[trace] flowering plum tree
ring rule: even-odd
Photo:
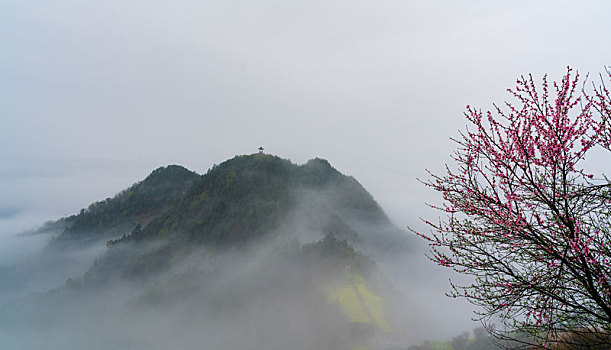
[[[545,76],[539,86],[531,76],[518,78],[515,88],[507,90],[516,101],[486,112],[467,106],[466,117],[471,125],[455,141],[459,147],[452,157],[456,164],[454,169],[447,166],[443,175],[432,174],[425,184],[443,195],[443,205],[433,207],[445,213],[438,223],[425,221],[432,229],[429,233],[417,233],[430,243],[429,258],[438,264],[470,276],[471,284],[452,284],[451,297],[463,297],[478,307],[477,316],[497,338],[514,347],[529,346],[552,348],[561,343],[597,342],[609,344],[611,339],[611,184],[604,175],[595,175],[583,168],[583,160],[595,149],[610,150],[611,97],[602,80],[587,92],[586,85],[578,85],[580,76],[569,68],[561,81],[550,84]]]

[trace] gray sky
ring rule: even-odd
[[[372,193],[399,226],[406,226],[427,211],[422,203],[436,198],[414,179],[424,176],[424,168],[441,169],[453,147],[449,139],[465,126],[462,113],[466,104],[488,108],[507,97],[505,91],[519,75],[548,73],[558,79],[568,65],[597,75],[610,62],[611,1],[384,1],[302,1],[137,1],[26,0],[0,2],[0,208],[0,228],[13,230],[19,217],[49,219],[72,213],[91,202],[108,197],[144,177],[155,167],[175,163],[200,172],[237,154],[253,153],[261,144],[269,152],[301,163],[315,156],[326,158],[339,170],[355,177]]]

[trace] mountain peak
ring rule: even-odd
[[[168,165],[166,166],[161,166],[154,170],[146,177],[144,181],[151,181],[159,179],[166,179],[174,177],[191,177],[194,173],[182,166],[178,165]]]
[[[149,222],[168,208],[199,178],[198,174],[178,165],[168,165],[154,170],[143,180],[118,193],[114,197],[90,204],[87,208],[81,209],[80,213],[58,220],[54,225],[64,229],[53,242],[55,245],[64,243],[83,243],[102,240],[115,237],[130,230],[138,224],[144,224]]]
[[[329,162],[325,159],[316,157],[316,158],[311,159],[304,165],[307,167],[315,167],[329,169],[334,169]]]
[[[169,165],[155,169],[146,178],[111,198],[93,204],[79,214],[65,219],[66,229],[58,238],[58,242],[88,242],[111,239],[110,246],[120,246],[124,243],[151,242],[162,241],[169,244],[177,251],[200,245],[219,248],[244,247],[258,241],[292,237],[305,242],[321,238],[330,233],[354,243],[380,246],[378,232],[396,230],[374,199],[354,178],[340,173],[326,159],[314,158],[302,165],[297,165],[288,160],[271,154],[256,153],[249,155],[239,155],[212,167],[202,176],[177,165]]]

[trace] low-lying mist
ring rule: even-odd
[[[68,264],[63,260],[40,256],[48,265],[39,264],[19,271],[24,279],[3,280],[2,289],[12,293],[3,295],[4,310],[0,326],[4,344],[14,344],[13,349],[167,349],[171,348],[186,349],[336,349],[360,340],[349,320],[338,303],[328,300],[333,289],[346,283],[345,277],[349,262],[306,255],[304,246],[296,240],[281,239],[244,249],[222,252],[199,249],[172,263],[172,267],[155,276],[134,281],[116,280],[90,285],[84,277],[86,262],[103,255],[98,244],[70,260],[77,266]],[[367,277],[367,288],[383,300],[385,316],[392,328],[390,333],[381,335],[385,338],[375,340],[386,347],[412,344],[427,338],[456,333],[446,321],[453,319],[446,310],[440,310],[426,280],[419,279],[424,273],[413,256],[395,256],[378,259]],[[144,255],[142,248],[122,247],[123,253],[131,256]],[[379,331],[372,327],[363,331],[374,333]],[[468,329],[468,323],[457,329]]]
[[[270,231],[244,244],[226,245],[178,240],[171,233],[162,237],[144,241],[128,240],[130,231],[116,234],[117,243],[109,244],[107,236],[77,244],[62,245],[55,243],[62,227],[19,235],[3,235],[2,248],[30,246],[27,255],[3,260],[0,266],[0,338],[7,349],[234,349],[351,349],[361,347],[372,349],[404,349],[423,340],[449,337],[474,327],[464,306],[457,307],[443,296],[448,279],[424,258],[425,245],[406,231],[395,228],[386,217],[351,197],[352,186],[324,186],[316,190],[304,187],[291,190],[296,203]]]
[[[90,283],[86,278],[69,280],[62,288],[27,295],[6,305],[2,323],[3,339],[13,339],[16,348],[37,349],[43,345],[47,349],[107,348],[122,349],[166,349],[170,348],[191,349],[227,349],[250,348],[285,349],[328,349],[355,342],[349,319],[342,312],[341,307],[328,299],[333,290],[347,283],[346,278],[351,261],[324,257],[314,251],[310,256],[306,246],[271,243],[237,251],[215,252],[200,250],[172,263],[172,267],[155,276],[133,280],[116,280]],[[378,296],[383,288],[370,280],[366,287]],[[147,254],[140,249],[122,247],[132,251],[122,253],[137,255]],[[374,325],[366,331],[376,332]]]

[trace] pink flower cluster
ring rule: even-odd
[[[484,112],[468,105],[465,116],[471,126],[455,140],[458,146],[453,158],[457,166],[440,175],[431,174],[431,179],[425,184],[443,195],[443,206],[432,206],[448,216],[437,224],[427,221],[433,232],[418,234],[429,242],[431,250],[430,258],[438,264],[475,277],[476,284],[463,286],[452,285],[456,292],[453,296],[463,296],[482,308],[482,316],[502,315],[518,324],[515,328],[545,325],[556,331],[557,319],[571,319],[575,324],[605,322],[611,325],[611,299],[609,279],[611,275],[611,185],[604,176],[595,181],[592,172],[580,168],[589,151],[596,147],[611,149],[611,96],[604,85],[594,86],[590,94],[579,83],[580,76],[569,68],[561,81],[550,84],[545,75],[539,89],[531,76],[519,78],[515,88],[507,90],[516,101]]]

